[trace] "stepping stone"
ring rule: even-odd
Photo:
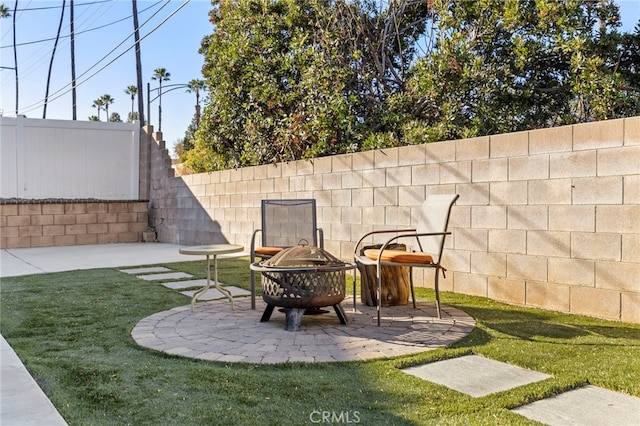
[[[212,287],[205,293],[198,298],[198,300],[203,301],[213,300],[220,299],[228,297],[218,290]],[[233,297],[242,296],[247,296],[251,294],[250,291],[233,286],[222,286],[226,289],[230,291]],[[180,293],[184,295],[192,298],[193,296],[198,290],[192,290],[190,291],[185,291]]]
[[[401,371],[432,382],[437,383],[474,397],[480,397],[546,379],[552,376],[475,355],[470,355],[419,366],[407,368]]]
[[[197,287],[201,288],[206,286],[206,279],[199,279],[195,280],[188,280],[162,283],[161,285],[171,289],[178,290]]]
[[[172,270],[165,267],[147,267],[145,268],[120,269],[120,273],[121,272],[129,274],[142,274],[151,273],[168,272]]]
[[[182,272],[173,272],[171,273],[150,274],[148,275],[138,275],[137,278],[142,279],[147,281],[162,280],[173,279],[192,278],[193,276],[189,274]]]
[[[587,385],[564,393],[519,407],[511,410],[528,418],[551,426],[570,425],[592,426],[609,425],[640,425],[640,398],[608,390],[591,385]]]

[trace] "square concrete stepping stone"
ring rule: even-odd
[[[195,280],[189,280],[170,282],[165,282],[161,284],[161,285],[171,289],[178,290],[197,287],[201,288],[206,286],[206,279],[199,279]]]
[[[589,385],[548,398],[511,410],[528,418],[551,426],[570,425],[592,426],[611,425],[640,425],[640,398]]]
[[[144,267],[142,268],[121,269],[120,272],[126,273],[129,274],[142,274],[151,273],[168,272],[172,270],[165,267]]]
[[[136,277],[148,281],[174,279],[190,278],[194,277],[190,274],[182,272],[173,272],[169,273],[152,274],[144,275],[139,275]]]
[[[218,290],[212,287],[205,293],[197,299],[201,301],[215,300],[220,299],[228,297]],[[240,296],[247,296],[251,294],[250,291],[233,286],[222,286],[226,289],[230,291],[233,297]],[[191,297],[199,290],[192,290],[180,292],[186,296]]]
[[[404,372],[447,387],[474,397],[480,397],[546,379],[552,377],[548,375],[475,355],[470,355],[419,366],[403,369]]]

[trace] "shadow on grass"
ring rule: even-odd
[[[361,424],[524,424],[506,409],[587,382],[640,396],[638,373],[640,369],[640,326],[510,306],[477,297],[452,294],[444,295],[444,303],[458,308],[475,317],[479,324],[469,335],[451,346],[401,358],[348,363],[265,365],[229,364],[196,360],[157,353],[137,346],[129,334],[140,318],[187,303],[183,296],[158,284],[150,283],[110,268],[7,279],[2,282],[1,331],[70,424],[216,424],[235,425],[258,424],[311,424],[314,411],[327,412],[345,420],[348,412],[355,421],[356,411]],[[429,362],[473,353],[554,375],[555,379],[478,401],[437,385],[415,379],[397,370],[402,365]],[[248,260],[240,258],[220,261],[220,280],[227,284],[248,287]],[[203,261],[166,265],[202,278],[206,273]],[[418,297],[424,300],[433,300],[433,292],[420,291]]]
[[[516,311],[514,307],[502,305],[498,307],[457,305],[463,310],[475,318],[482,318],[481,327],[487,330],[482,337],[471,335],[464,341],[472,340],[474,345],[488,343],[492,338],[489,332],[493,330],[502,335],[526,341],[545,341],[551,343],[560,343],[569,341],[575,345],[596,343],[601,345],[606,338],[607,345],[629,345],[636,346],[640,340],[640,329],[623,323],[613,325],[608,321],[554,312],[547,312],[523,308]]]

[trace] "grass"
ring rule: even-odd
[[[137,346],[129,334],[139,320],[156,312],[188,304],[189,300],[175,291],[109,268],[2,279],[1,332],[70,425],[157,424],[265,425],[312,424],[320,418],[317,412],[327,412],[343,423],[406,425],[537,424],[508,410],[588,383],[640,397],[640,326],[558,313],[510,306],[482,298],[443,293],[443,303],[460,308],[476,318],[479,326],[465,338],[449,347],[409,356],[362,362],[308,364],[260,365],[211,362],[170,356]],[[400,368],[468,354],[473,353],[553,375],[551,379],[476,399],[400,372]],[[248,258],[237,258],[220,261],[220,281],[249,288]],[[204,278],[204,262],[195,261],[163,265]],[[419,298],[432,297],[430,290],[418,289]]]

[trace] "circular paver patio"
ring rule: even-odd
[[[260,319],[265,305],[259,301],[256,311],[251,309],[249,298],[236,298],[236,308],[232,310],[230,303],[225,300],[198,303],[192,313],[189,304],[154,314],[141,320],[132,331],[132,336],[139,345],[170,354],[199,359],[229,362],[262,363],[354,361],[413,354],[445,346],[466,336],[475,326],[475,320],[461,310],[447,306],[442,306],[442,319],[438,319],[434,303],[419,302],[415,310],[411,305],[396,307],[382,307],[382,326],[377,326],[376,308],[358,304],[356,313],[352,310],[352,300],[347,299],[343,304],[347,315],[348,325],[341,325],[332,307],[327,308],[328,313],[321,315],[304,315],[300,331],[292,332],[284,330],[285,315],[275,310],[269,322],[261,323]]]

